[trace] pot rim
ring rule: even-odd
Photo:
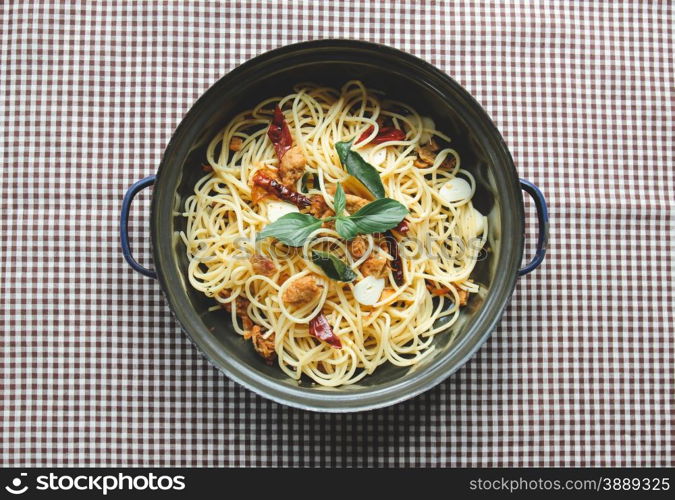
[[[389,406],[412,398],[434,387],[461,368],[488,339],[500,320],[513,292],[523,251],[524,239],[523,203],[516,168],[505,142],[493,121],[476,100],[458,83],[444,72],[420,58],[388,46],[364,41],[338,39],[327,39],[291,44],[260,54],[237,67],[219,79],[194,103],[174,132],[166,148],[158,169],[151,205],[151,240],[154,263],[162,291],[176,320],[198,351],[215,367],[229,378],[257,394],[281,404],[305,410],[335,413],[343,413],[370,410]],[[437,360],[414,373],[408,373],[396,382],[348,392],[327,391],[290,386],[257,372],[247,364],[233,357],[228,358],[218,355],[219,343],[207,330],[185,297],[180,297],[175,288],[169,285],[169,274],[174,281],[180,277],[175,260],[171,255],[172,227],[163,227],[159,199],[164,179],[175,166],[172,160],[182,145],[212,95],[227,90],[228,84],[255,67],[292,54],[320,50],[359,50],[394,57],[429,72],[462,97],[464,104],[476,117],[471,123],[476,129],[474,133],[484,136],[492,160],[499,159],[498,164],[506,169],[504,175],[511,185],[500,186],[500,194],[510,194],[512,199],[507,205],[512,205],[508,213],[501,209],[502,219],[508,217],[515,230],[507,239],[503,238],[498,270],[490,290],[474,319],[471,329],[460,342],[439,356]],[[465,352],[459,360],[449,359],[452,349],[464,348]],[[173,198],[173,193],[163,198]]]

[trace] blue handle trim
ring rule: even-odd
[[[533,197],[537,212],[539,229],[536,253],[533,259],[524,267],[518,271],[518,275],[521,276],[530,273],[540,265],[544,259],[547,250],[547,246],[549,230],[549,223],[548,210],[545,198],[540,189],[534,184],[524,179],[520,179],[521,188]]]
[[[136,271],[146,276],[157,279],[155,271],[146,268],[139,264],[132,256],[129,242],[128,225],[129,213],[132,202],[137,193],[154,183],[157,176],[153,175],[138,181],[129,187],[123,199],[120,220],[120,237],[123,256],[129,265]]]

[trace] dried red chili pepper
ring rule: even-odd
[[[391,231],[386,231],[384,234],[385,241],[387,245],[387,250],[393,259],[390,264],[395,283],[400,287],[404,282],[403,267],[401,258],[399,253],[399,249],[397,241]]]
[[[274,116],[267,133],[274,147],[278,159],[281,160],[284,155],[292,146],[293,140],[288,125],[280,108],[276,105],[274,112]]]
[[[404,219],[393,229],[403,234],[406,234],[410,229],[408,221]]]
[[[332,328],[328,322],[326,317],[322,311],[309,321],[309,333],[320,340],[326,342],[332,346],[339,349],[343,347],[338,336],[334,333]]]
[[[377,134],[370,142],[373,144],[380,144],[384,142],[405,140],[406,135],[402,130],[392,127],[380,127]],[[367,139],[375,128],[371,124],[356,142],[357,144]]]
[[[373,131],[375,126],[371,125],[361,134],[361,136],[357,139],[356,144],[357,144],[367,139]]]
[[[302,194],[294,191],[285,186],[268,174],[261,170],[257,170],[253,176],[252,181],[255,186],[259,186],[268,192],[275,195],[282,200],[289,202],[295,205],[299,208],[304,208],[311,205],[311,200]]]

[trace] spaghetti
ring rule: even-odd
[[[431,119],[423,117],[405,103],[391,101],[355,80],[338,89],[312,84],[297,85],[289,96],[267,99],[233,118],[207,147],[208,172],[196,184],[193,195],[185,201],[186,230],[181,234],[189,261],[188,274],[191,285],[230,311],[235,331],[252,340],[254,348],[269,362],[275,361],[289,377],[298,380],[304,375],[321,385],[334,387],[355,383],[387,362],[400,366],[412,366],[434,352],[433,337],[454,323],[469,294],[477,292],[480,286],[469,279],[487,237],[487,220],[471,204],[476,182],[469,172],[462,169],[460,156],[450,147],[451,139],[436,129]],[[363,184],[348,174],[335,147],[340,141],[353,141],[350,148],[378,172],[386,197],[401,203],[409,212],[393,231],[360,235],[347,241],[335,228],[336,189],[346,192],[346,214],[353,214],[375,198]],[[312,230],[302,245],[291,247],[274,238],[255,239],[275,219],[282,204],[284,213],[305,212],[324,222]],[[319,250],[345,263],[355,279],[340,281],[330,278],[311,256]],[[297,196],[302,203],[288,202],[281,187],[274,191],[251,180],[263,173]],[[315,328],[332,329],[330,338],[317,336]],[[367,279],[366,301],[356,287]]]

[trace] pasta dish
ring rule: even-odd
[[[268,364],[275,364],[294,380],[307,377],[321,386],[335,387],[356,383],[385,363],[410,367],[434,352],[433,337],[447,331],[480,285],[469,279],[488,235],[487,219],[472,204],[476,183],[453,148],[451,138],[436,128],[434,121],[402,102],[395,101],[355,80],[338,89],[314,84],[298,84],[289,95],[267,99],[234,117],[208,145],[203,174],[182,209],[187,225],[181,234],[189,261],[188,275],[192,287],[215,300],[213,309],[224,308],[230,313],[234,329]]]

